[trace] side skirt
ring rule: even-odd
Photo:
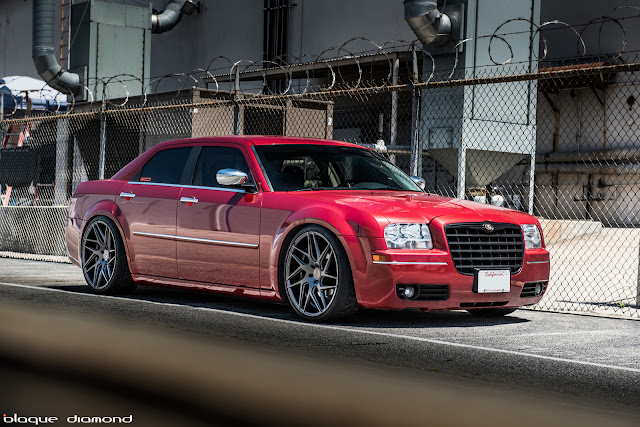
[[[132,278],[136,284],[158,287],[166,287],[187,290],[202,291],[220,294],[239,296],[272,301],[280,302],[281,300],[278,294],[272,290],[266,290],[255,288],[240,287],[227,285],[189,281],[185,280],[135,274],[132,274]]]

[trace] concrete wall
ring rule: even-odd
[[[604,110],[590,88],[566,90],[550,95],[560,112],[558,152],[579,152],[609,149],[636,150],[640,148],[640,112],[637,106],[629,108],[626,101],[629,96],[640,97],[640,77],[621,74],[617,76],[617,83],[598,93],[605,104]],[[608,225],[640,225],[640,177],[636,175],[592,175],[591,179],[592,185],[592,197],[597,198],[591,204],[591,217]],[[557,179],[558,193],[556,205],[552,184],[552,175],[537,173],[536,205],[540,213],[545,216],[569,219],[589,219],[587,215],[586,191],[589,181],[589,174],[559,174]],[[537,153],[552,153],[555,118],[550,105],[540,95],[537,110]],[[582,159],[586,165],[608,165],[612,162],[592,160],[585,154]]]

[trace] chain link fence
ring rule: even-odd
[[[0,208],[0,256],[65,261],[64,230],[68,201],[80,181],[108,178],[141,153],[163,141],[192,137],[239,134],[281,135],[342,140],[370,146],[384,153],[407,173],[424,177],[428,192],[530,212],[540,219],[551,256],[551,284],[538,309],[561,311],[598,311],[640,318],[640,117],[637,103],[640,87],[640,59],[627,56],[625,61],[596,58],[577,64],[540,62],[536,71],[523,64],[471,73],[464,70],[441,75],[418,70],[423,79],[398,76],[386,78],[386,70],[368,79],[347,72],[322,79],[314,75],[294,81],[286,95],[270,94],[261,78],[254,91],[246,81],[243,90],[222,91],[214,77],[215,88],[194,88],[134,99],[77,105],[74,111],[1,121],[0,180],[3,204]],[[411,67],[410,58],[391,67]]]

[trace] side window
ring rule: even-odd
[[[180,184],[185,164],[191,151],[191,147],[183,147],[179,148],[167,149],[159,152],[152,157],[144,166],[141,172],[139,181],[144,182],[176,184]]]
[[[244,156],[240,150],[235,148],[227,147],[207,146],[209,147],[203,147],[197,162],[193,178],[193,185],[208,187],[223,187],[223,185],[218,183],[216,176],[217,172],[222,169],[235,169],[247,173],[249,178],[247,182],[252,183],[254,182],[248,165]]]

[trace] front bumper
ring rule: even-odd
[[[456,269],[448,252],[440,250],[416,251],[385,250],[373,251],[374,258],[383,260],[381,261],[370,260],[366,269],[356,282],[356,294],[359,304],[365,308],[384,309],[393,309],[418,308],[432,310],[455,310],[486,307],[499,307],[508,308],[532,305],[540,301],[544,293],[539,296],[521,296],[525,283],[548,282],[550,269],[549,254],[545,249],[526,250],[521,271],[511,276],[510,292],[498,293],[479,293],[473,292],[474,277],[461,274]],[[440,300],[401,299],[397,294],[397,285],[433,285],[448,286],[448,298]]]

